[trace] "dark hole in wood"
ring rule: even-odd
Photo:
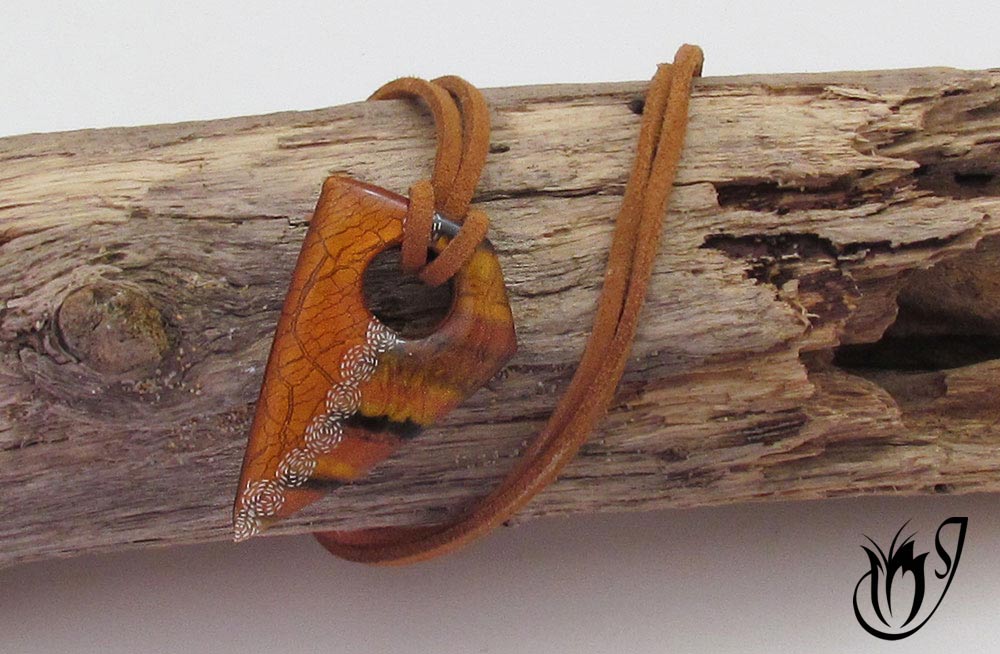
[[[892,194],[893,188],[878,188],[863,190],[856,187],[854,177],[844,176],[805,187],[783,186],[773,181],[716,183],[715,186],[720,207],[729,207],[757,211],[775,212],[781,216],[793,211],[821,209],[846,209],[884,200]]]
[[[995,178],[994,174],[986,172],[956,172],[954,175],[954,181],[959,185],[975,187],[985,187],[991,183]]]
[[[837,348],[834,361],[839,367],[853,369],[893,370],[906,371],[933,371],[955,368],[1000,358],[1000,337],[985,335],[960,335],[950,334],[893,336],[891,327],[886,335],[876,343],[848,345]]]
[[[980,242],[975,250],[912,274],[897,295],[897,316],[876,343],[844,345],[835,350],[834,364],[864,375],[864,370],[913,372],[946,370],[1000,359],[1000,323],[996,318],[1000,310],[1000,299],[995,291],[997,276],[1000,272],[1000,237],[987,237]]]
[[[421,338],[433,332],[449,313],[452,304],[453,290],[451,281],[435,288],[422,283],[417,276],[403,272],[400,265],[401,251],[397,246],[386,250],[377,255],[365,271],[363,277],[363,290],[366,306],[381,322],[407,339]],[[435,253],[429,252],[429,260],[433,259]]]
[[[918,189],[930,191],[939,196],[960,199],[1000,196],[1000,169],[997,165],[1000,155],[1000,148],[995,148],[975,158],[966,157],[954,160],[945,160],[926,162],[913,172]]]

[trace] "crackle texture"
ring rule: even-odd
[[[234,537],[242,542],[268,525],[365,476],[401,446],[437,422],[501,370],[516,350],[513,321],[497,257],[487,242],[480,243],[450,282],[455,298],[446,318],[423,338],[407,340],[380,322],[366,307],[363,290],[364,272],[378,254],[401,244],[407,209],[405,198],[347,178],[331,176],[325,183],[296,264],[277,327],[248,441],[234,513]],[[432,244],[435,252],[443,251],[447,238],[438,233]],[[449,222],[453,234],[458,226]]]
[[[675,507],[782,498],[816,498],[873,493],[1000,491],[1000,226],[1000,71],[921,70],[704,78],[694,85],[689,135],[642,325],[614,409],[565,475],[521,515]],[[0,564],[147,544],[183,543],[227,538],[242,452],[284,292],[322,182],[329,174],[344,174],[399,192],[429,172],[434,145],[428,117],[404,101],[385,101],[315,111],[162,126],[0,138],[0,553]],[[492,486],[541,424],[568,380],[585,338],[638,125],[642,83],[517,87],[486,92],[493,108],[493,143],[478,198],[492,216],[491,238],[504,270],[518,332],[518,353],[500,376],[363,480],[343,488],[274,527],[270,534],[440,521]],[[440,318],[442,297],[414,308],[392,265],[375,269],[367,297],[387,323],[425,326]]]

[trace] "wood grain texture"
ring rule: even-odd
[[[561,480],[531,504],[524,515],[689,506],[779,498],[819,498],[861,494],[1000,491],[1000,224],[1000,71],[922,70],[699,79],[695,87],[690,131],[644,319],[615,409]],[[428,117],[406,102],[384,102],[199,123],[0,138],[0,564],[141,545],[228,539],[229,513],[250,418],[285,289],[323,178],[338,172],[400,192],[429,171],[434,138]],[[273,529],[273,534],[439,521],[491,487],[538,428],[571,374],[585,338],[638,124],[642,83],[511,88],[486,92],[493,107],[494,140],[478,199],[494,220],[490,234],[507,277],[520,351],[500,377],[361,483],[344,488]],[[395,305],[402,292],[389,268],[374,277],[383,311],[421,322],[433,317]]]

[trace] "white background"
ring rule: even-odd
[[[3,654],[77,652],[534,652],[988,652],[1000,646],[1000,524],[994,495],[908,499],[881,498],[544,520],[499,533],[469,551],[407,569],[374,569],[334,560],[307,537],[258,539],[242,547],[220,544],[46,562],[0,571],[0,650]],[[947,65],[966,68],[1000,67],[1000,12],[995,3],[825,2],[821,3],[621,2],[360,3],[84,2],[0,2],[0,134],[178,121],[326,106],[362,99],[384,81],[402,75],[461,74],[481,87],[552,82],[645,79],[685,41],[704,46],[707,75]],[[903,642],[886,644],[864,633],[852,617],[851,591],[868,564],[860,547],[864,533],[883,544],[907,518],[919,527],[918,548],[928,549],[935,525],[950,515],[970,516],[968,542],[952,589],[927,627]]]

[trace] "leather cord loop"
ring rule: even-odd
[[[442,214],[449,217],[464,217],[467,213],[476,187],[485,164],[489,149],[490,119],[488,106],[481,92],[462,78],[455,76],[445,76],[434,79],[433,83],[447,90],[455,99],[462,115],[462,152],[458,171],[447,196],[442,198],[439,209]]]
[[[436,126],[437,150],[432,179],[418,181],[411,189],[402,245],[402,266],[405,272],[417,273],[423,282],[432,286],[440,285],[455,275],[467,261],[488,231],[489,220],[483,212],[470,213],[470,204],[488,154],[490,126],[489,108],[480,91],[459,76],[444,76],[429,82],[418,78],[401,78],[388,83],[375,92],[369,99],[374,100],[409,98],[423,100],[430,109]],[[461,224],[460,230],[433,262],[427,264],[427,249],[432,233],[433,217],[435,212]]]
[[[419,274],[422,281],[431,286],[437,286],[444,283],[453,276],[472,255],[475,250],[485,237],[489,227],[489,219],[483,211],[476,209],[470,209],[467,214],[460,230],[450,241],[436,259],[424,266]]]
[[[672,65],[660,65],[647,92],[634,162],[616,221],[593,327],[580,362],[569,385],[540,434],[531,442],[499,486],[457,520],[446,525],[372,529],[350,532],[322,532],[315,536],[332,553],[353,561],[386,564],[400,564],[428,559],[457,549],[499,526],[558,476],[608,410],[627,362],[656,257],[664,217],[683,149],[692,79],[701,73],[703,54],[698,46],[684,45],[678,51]],[[472,242],[485,229],[483,220],[469,213],[467,242]],[[468,246],[459,233],[449,247],[460,245],[459,255]],[[463,184],[455,202],[458,207],[466,192]],[[438,259],[446,257],[447,247]]]
[[[435,208],[435,193],[431,180],[419,180],[410,189],[410,200],[404,222],[401,258],[402,269],[408,273],[418,273],[426,264],[428,252],[427,246],[429,237],[432,231],[433,219]]]
[[[404,77],[392,81],[382,86],[370,96],[368,100],[381,100],[415,98],[423,100],[431,111],[435,123],[437,143],[435,161],[431,181],[436,195],[442,197],[446,195],[454,182],[461,158],[461,141],[455,139],[455,134],[461,131],[461,117],[458,109],[448,92],[442,87],[418,78]]]

